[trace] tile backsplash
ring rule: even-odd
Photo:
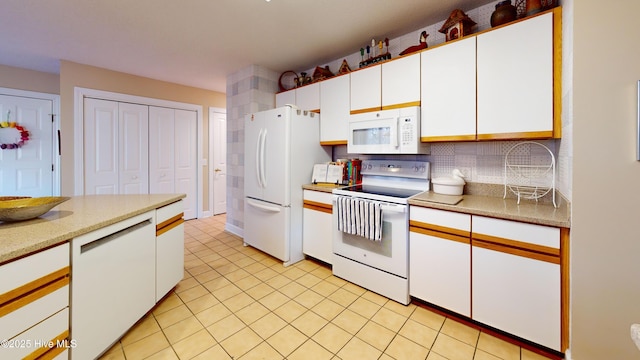
[[[505,169],[505,156],[511,148],[523,141],[491,141],[487,142],[461,142],[431,143],[431,151],[429,155],[370,155],[348,154],[345,146],[336,146],[333,150],[333,159],[344,158],[377,159],[415,160],[427,161],[431,162],[431,178],[450,176],[453,169],[460,169],[465,176],[465,180],[469,182],[497,184],[504,184]],[[539,164],[549,160],[550,156],[546,150],[537,146],[518,147],[517,158],[519,163],[530,164]],[[557,159],[557,140],[541,140],[536,142],[547,147]],[[557,162],[555,171],[558,171]]]

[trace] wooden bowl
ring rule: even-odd
[[[15,199],[5,199],[8,197],[0,198],[0,221],[10,222],[15,221],[20,221],[32,219],[40,216],[46,213],[56,206],[70,199],[70,197],[50,197],[26,198],[12,197]]]

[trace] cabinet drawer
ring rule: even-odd
[[[415,206],[410,206],[410,217],[411,225],[446,232],[453,232],[446,229],[456,229],[455,233],[468,236],[471,229],[471,215],[440,210]]]
[[[179,200],[171,204],[161,207],[156,210],[156,224],[160,225],[161,224],[168,221],[175,217],[183,217],[184,207],[183,200]]]
[[[41,354],[49,350],[56,351],[49,346],[49,341],[53,341],[54,347],[58,340],[61,341],[68,338],[69,320],[69,314],[68,307],[39,323],[33,327],[13,338],[8,340],[7,347],[0,348],[0,358],[5,359],[21,359],[26,357],[35,359],[37,354]]]
[[[320,191],[304,190],[303,193],[304,200],[307,200],[311,201],[328,205],[332,205],[332,193],[328,193]]]
[[[552,227],[518,222],[484,217],[480,216],[473,216],[473,237],[484,240],[485,237],[493,237],[502,239],[527,243],[556,249],[560,249],[560,229]]]
[[[0,339],[9,339],[31,327],[55,313],[69,306],[69,286],[67,284],[45,296],[29,303],[1,317],[0,318]]]
[[[5,264],[0,267],[0,275],[2,279],[0,283],[0,304],[4,302],[4,297],[8,292],[28,283],[41,278],[63,268],[68,267],[70,256],[69,244],[68,242],[55,247]]]

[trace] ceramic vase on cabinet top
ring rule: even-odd
[[[495,5],[495,11],[491,14],[490,23],[492,27],[493,27],[508,23],[517,19],[517,8],[513,5],[512,5],[510,0],[505,0],[507,1],[502,1]]]

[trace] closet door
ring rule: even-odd
[[[192,219],[197,217],[197,126],[197,115],[195,111],[181,110],[175,109],[175,193],[186,193],[184,201],[185,208],[184,215],[185,220]]]
[[[174,151],[175,145],[175,134],[174,125],[175,109],[156,107],[150,107],[149,112],[149,192],[152,194],[171,193],[175,193],[175,173],[174,169],[175,159]]]
[[[149,146],[148,139],[149,135],[148,120],[148,106],[144,105],[125,103],[119,103],[119,194],[149,194],[149,177],[148,150]]]
[[[118,102],[88,98],[84,98],[84,167],[85,185],[84,194],[88,195],[95,194],[119,194],[118,137]]]

